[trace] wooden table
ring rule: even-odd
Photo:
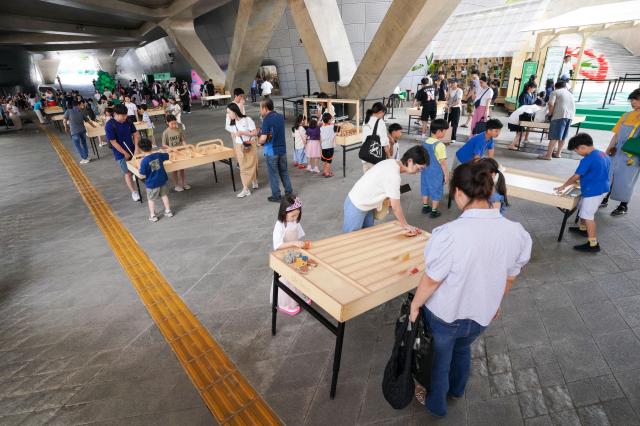
[[[200,166],[211,163],[213,168],[215,182],[218,183],[217,173],[215,164],[216,160],[229,165],[233,189],[234,193],[236,189],[232,160],[235,156],[234,150],[224,146],[223,141],[218,139],[201,142],[195,145],[188,144],[185,146],[180,146],[169,149],[170,159],[164,162],[164,166],[167,173]],[[142,202],[142,194],[140,190],[139,180],[145,180],[139,171],[140,162],[144,155],[138,154],[127,162],[127,167],[131,173],[137,177],[136,181],[137,189],[141,196],[141,204]]]
[[[524,121],[520,121],[519,126],[523,127],[525,131],[527,131],[541,134],[540,142],[542,142],[545,134],[548,133],[550,126],[550,122],[540,122]],[[576,135],[580,130],[581,124],[586,121],[586,116],[582,115],[576,115],[572,120],[571,127],[576,127]],[[522,140],[518,149],[520,149],[520,147],[524,148],[526,144]]]
[[[94,122],[98,126],[93,127],[85,122],[85,128],[93,150],[98,159],[100,158],[97,147],[96,139],[105,136],[106,138],[106,131],[104,125]],[[148,129],[151,128],[148,123],[140,121],[141,122],[135,122],[134,124],[141,137],[147,136],[143,132]]]
[[[60,106],[51,106],[49,107],[45,107],[44,109],[44,113],[47,115],[60,114],[64,112],[63,108]]]
[[[563,214],[563,220],[558,238],[558,242],[562,240],[568,218],[576,211],[580,198],[580,189],[577,187],[570,187],[561,196],[553,189],[565,183],[566,179],[554,176],[526,171],[518,169],[508,168],[503,173],[507,186],[507,196],[519,198],[555,207],[559,209]]]
[[[406,108],[406,112],[408,117],[407,135],[411,135],[411,117],[421,117],[422,107],[412,107],[410,108]],[[443,115],[443,117],[447,107],[447,101],[437,101],[437,107],[436,116]]]
[[[63,132],[64,128],[62,124],[62,122],[64,119],[64,115],[62,114],[51,115],[50,119],[56,128],[61,132]]]
[[[231,99],[231,95],[222,94],[218,94],[216,95],[208,96],[204,96],[202,99],[206,101],[218,100]]]
[[[153,119],[154,121],[154,117],[159,116],[164,116],[165,112],[164,108],[159,107],[157,108],[147,109],[147,111],[146,111],[152,121]],[[139,109],[138,112],[140,116],[141,118],[144,111],[143,111]]]
[[[403,228],[396,220],[362,230],[313,242],[310,249],[295,249],[300,253],[316,261],[319,265],[305,274],[300,273],[283,259],[289,249],[275,251],[270,254],[269,263],[274,272],[274,280],[272,304],[272,335],[276,335],[278,289],[283,290],[336,336],[330,397],[335,398],[345,327],[347,321],[417,287],[424,269],[424,246],[430,234],[426,233],[413,237],[405,237]],[[295,293],[280,282],[280,276],[285,278],[327,313],[329,318],[307,303]],[[414,266],[418,270],[413,274],[408,273]],[[337,325],[332,322],[331,318],[336,321]]]

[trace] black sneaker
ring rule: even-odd
[[[276,203],[280,202],[282,199],[282,197],[277,197],[269,196],[268,199],[268,201]]]
[[[428,206],[423,205],[422,210],[422,214],[430,214],[432,210],[430,206],[426,205]]]
[[[608,200],[603,200],[599,207],[600,208],[604,208],[608,207]]]
[[[613,216],[621,216],[626,214],[627,212],[627,208],[623,206],[619,206],[611,212],[612,217]]]
[[[436,209],[432,209],[432,210],[430,214],[431,219],[432,218],[436,218],[441,216],[441,212],[440,211]]]
[[[591,246],[589,242],[587,242],[587,243],[579,245],[577,245],[573,247],[575,250],[587,253],[596,253],[600,252],[600,248],[599,244],[594,245],[596,246]]]
[[[569,232],[585,237],[589,236],[586,230],[582,230],[578,227],[570,227],[569,230]]]

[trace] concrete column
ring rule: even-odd
[[[346,90],[345,95],[354,98],[367,97],[371,98],[388,96],[428,45],[457,6],[461,0],[422,0],[400,1],[395,0],[391,5],[384,19],[375,35],[352,80]]]
[[[238,10],[234,32],[233,42],[230,54],[225,86],[228,91],[236,87],[248,88],[255,76],[264,57],[273,32],[282,18],[287,4],[287,0],[240,0]]]
[[[37,68],[43,79],[43,83],[55,83],[60,60],[54,58],[52,59],[40,59],[36,60],[36,64]]]
[[[164,22],[161,25],[178,50],[203,79],[212,79],[215,85],[222,86],[225,81],[225,74],[222,70],[209,51],[196,34],[194,27],[193,20],[189,19],[183,20],[172,20]]]
[[[115,77],[116,71],[116,58],[109,56],[100,56],[96,58],[100,67],[102,71],[106,72]]]

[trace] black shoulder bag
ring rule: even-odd
[[[386,159],[386,154],[383,148],[381,143],[380,138],[377,134],[377,130],[380,119],[377,119],[372,134],[367,137],[361,146],[359,152],[359,158],[364,161],[372,164],[376,164]]]

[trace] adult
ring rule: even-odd
[[[267,164],[269,179],[272,195],[267,198],[272,202],[280,202],[282,198],[280,188],[280,180],[287,195],[293,192],[287,168],[285,126],[284,117],[280,114],[274,111],[274,105],[272,99],[266,99],[260,102],[260,114],[263,120],[261,128],[260,138],[258,143],[264,147],[264,154]]]
[[[254,78],[251,84],[250,93],[252,102],[256,102],[258,90],[257,84],[257,80]]]
[[[538,86],[534,83],[527,82],[525,85],[521,93],[518,98],[518,107],[524,105],[533,105],[537,97],[536,92]]]
[[[539,159],[548,160],[555,158],[561,158],[561,154],[563,146],[576,111],[573,94],[567,89],[565,81],[558,81],[555,85],[555,89],[550,97],[548,105],[548,112],[551,116],[549,131],[549,143],[547,153],[538,157]]]
[[[437,416],[445,416],[447,412],[447,395],[458,398],[463,396],[471,368],[471,344],[499,314],[502,300],[507,295],[520,271],[530,259],[532,243],[531,237],[519,223],[510,221],[501,215],[499,209],[493,209],[490,200],[494,189],[493,176],[480,164],[464,164],[454,170],[450,185],[450,190],[457,205],[463,212],[460,218],[434,229],[424,249],[425,270],[412,302],[410,312],[410,320],[415,321],[420,313],[433,334],[433,357],[431,371],[431,387],[425,401],[424,390],[419,389],[416,395],[420,403],[424,401],[427,411]]]
[[[396,218],[407,231],[415,232],[415,228],[407,223],[400,201],[401,174],[415,174],[421,172],[429,163],[429,156],[426,150],[421,146],[414,146],[405,152],[400,160],[390,159],[384,160],[375,165],[357,181],[345,199],[343,209],[343,232],[353,232],[374,225],[374,211],[383,209],[385,200],[389,199],[390,206]]]
[[[386,107],[381,102],[377,102],[372,105],[372,108],[366,111],[365,118],[362,129],[362,142],[366,141],[366,138],[374,134],[374,129],[376,130],[376,134],[380,139],[381,145],[385,152],[385,158],[391,158],[391,154],[386,124],[384,120],[384,116],[386,113]],[[363,172],[365,173],[375,165],[362,160],[362,161]]]
[[[570,79],[573,73],[573,67],[571,63],[571,55],[565,55],[559,75],[559,80],[564,80],[562,81],[568,82]]]
[[[250,184],[254,190],[258,188],[257,177],[257,149],[253,140],[257,134],[255,123],[250,117],[246,116],[237,103],[232,102],[227,107],[227,115],[230,120],[226,130],[230,132],[233,139],[236,156],[240,169],[240,174],[243,187],[242,191],[236,197],[241,198],[251,195]]]
[[[514,139],[508,149],[513,150],[518,150],[520,145],[523,133],[526,133],[525,138],[525,143],[529,132],[519,125],[520,121],[544,121],[544,116],[541,117],[538,113],[539,111],[544,109],[543,102],[541,99],[536,99],[533,105],[522,105],[512,113],[510,115],[508,119],[508,129],[511,131],[516,133]]]
[[[486,76],[481,76],[479,80],[480,89],[476,91],[476,96],[474,102],[475,109],[471,121],[471,126],[472,134],[475,129],[476,124],[481,121],[488,121],[491,103],[493,95],[493,90],[488,85]]]
[[[96,127],[86,114],[80,109],[78,103],[75,101],[71,108],[66,110],[63,117],[63,122],[65,130],[70,134],[73,143],[77,151],[81,158],[79,164],[86,164],[90,162],[88,155],[88,147],[87,147],[85,122],[90,124],[92,127]]]
[[[456,79],[452,79],[450,83],[449,90],[447,97],[447,105],[448,111],[447,120],[451,128],[451,141],[455,143],[457,136],[457,129],[458,127],[462,109],[462,103],[463,93],[462,89],[458,87],[458,82]]]
[[[447,94],[448,90],[448,83],[445,77],[445,73],[441,71],[438,75],[438,101],[445,101],[446,99]]]
[[[541,93],[544,93],[544,97],[543,99],[546,104],[549,100],[550,96],[554,89],[554,84],[555,84],[553,79],[547,79],[545,83],[545,91]]]
[[[191,114],[191,101],[190,97],[191,97],[190,91],[188,85],[187,81],[183,82],[179,92],[184,112],[187,114]]]
[[[7,105],[7,112],[16,130],[22,131],[23,129],[21,116],[20,111],[16,104],[13,100],[10,100]]]
[[[603,201],[602,206],[607,207],[609,197],[621,203],[611,213],[612,216],[620,216],[626,214],[628,210],[628,204],[632,196],[640,171],[640,159],[636,156],[630,156],[623,152],[622,148],[628,139],[640,136],[640,89],[636,89],[628,96],[632,109],[632,111],[625,114],[620,118],[612,130],[614,134],[607,149],[607,153],[613,157],[611,166],[612,174],[612,185],[610,194]]]
[[[237,105],[242,115],[245,115],[245,100],[244,96],[245,92],[242,88],[235,88],[233,92],[233,98],[232,103]],[[232,126],[233,124],[229,108],[227,108],[227,112],[225,118],[225,128],[231,134],[232,143],[236,144],[236,137],[232,134],[235,130]],[[234,130],[228,130],[232,128]]]
[[[426,138],[428,134],[429,120],[435,120],[437,113],[437,103],[436,99],[437,95],[435,85],[430,77],[421,78],[422,87],[418,91],[414,99],[414,106],[421,105],[421,137],[422,139]]]
[[[114,118],[108,121],[105,126],[106,139],[110,142],[115,161],[124,177],[125,182],[131,193],[132,198],[135,202],[140,200],[140,195],[136,190],[133,184],[132,173],[128,170],[126,162],[132,158],[138,148],[139,136],[134,124],[127,120],[127,108],[122,104],[114,106]]]
[[[474,104],[478,93],[480,89],[479,72],[474,69],[471,73],[471,79],[466,98],[467,104],[467,121],[460,127],[468,127],[473,116],[475,108]]]
[[[44,102],[42,98],[38,97],[33,107],[34,111],[38,119],[41,124],[45,124],[46,122],[43,115],[44,106]]]
[[[271,82],[267,79],[264,79],[266,80],[262,83],[261,88],[262,95],[264,99],[269,99],[270,96],[272,92],[273,86]]]

